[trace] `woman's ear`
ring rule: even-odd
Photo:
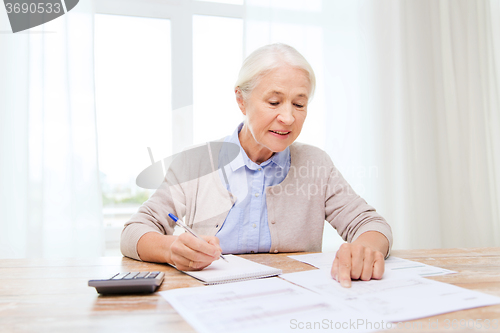
[[[235,90],[235,94],[237,103],[243,115],[246,115],[246,112],[245,103],[241,89],[238,87],[236,87]]]

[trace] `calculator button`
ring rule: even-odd
[[[131,273],[127,275],[127,276],[123,278],[125,280],[132,279],[140,273],[141,272],[131,272]]]
[[[136,276],[135,279],[141,279],[146,277],[149,273],[150,272],[142,272]]]
[[[158,272],[151,272],[151,274],[146,277],[149,279],[153,279],[157,277],[160,273],[161,272],[156,271]]]
[[[121,273],[117,275],[112,278],[114,280],[122,279],[123,278],[129,274],[129,272],[124,272],[126,273]]]

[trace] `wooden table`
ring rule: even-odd
[[[92,259],[8,259],[0,260],[0,332],[160,332],[193,332],[193,330],[159,294],[124,296],[99,296],[93,288],[87,286],[87,280],[95,278],[105,278],[116,272],[137,271],[164,271],[166,276],[160,290],[199,286],[203,284],[167,265],[146,263],[120,257],[105,257]],[[471,249],[404,250],[394,251],[392,255],[460,272],[456,274],[432,277],[432,279],[479,291],[500,297],[500,248],[475,248]],[[476,327],[479,319],[500,320],[500,305],[455,312],[411,322],[413,329],[390,330],[393,332],[468,332],[473,331],[500,332],[500,328],[480,329]],[[254,254],[242,256],[248,259],[264,264],[282,269],[284,273],[315,269],[308,265],[288,258],[286,254]],[[458,323],[462,319],[468,321],[475,329],[445,328],[446,323]],[[439,329],[433,326],[439,323]]]

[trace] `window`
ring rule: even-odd
[[[110,0],[98,0],[96,4],[95,33],[96,110],[97,114],[99,162],[103,197],[103,209],[107,255],[119,255],[119,238],[123,225],[152,192],[142,189],[135,184],[136,176],[151,163],[147,147],[151,147],[154,159],[159,160],[195,143],[219,138],[220,133],[230,134],[241,118],[232,91],[238,70],[243,58],[243,0],[212,1],[132,0],[125,2]]]
[[[135,179],[141,170],[148,166],[150,158],[146,147],[151,147],[159,159],[171,154],[171,141],[168,135],[171,127],[171,96],[170,39],[170,21],[165,19],[143,18],[100,14],[95,16],[96,108],[97,117],[99,162],[103,199],[103,212],[104,222],[107,229],[107,241],[113,243],[116,249],[118,239],[111,236],[110,230],[121,230],[124,223],[150,195],[149,191],[136,186]]]
[[[234,86],[243,57],[243,45],[242,41],[243,31],[243,23],[242,19],[195,15],[193,19],[193,66],[194,88],[193,119],[194,133],[193,137],[194,143],[201,143],[218,139],[233,132],[237,124],[242,121],[242,115],[239,109],[234,96]]]

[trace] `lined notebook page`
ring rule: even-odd
[[[221,259],[215,261],[209,266],[200,271],[183,271],[183,272],[200,280],[206,284],[219,284],[238,281],[274,276],[282,274],[281,270],[254,262],[234,255],[224,255],[228,262]]]

